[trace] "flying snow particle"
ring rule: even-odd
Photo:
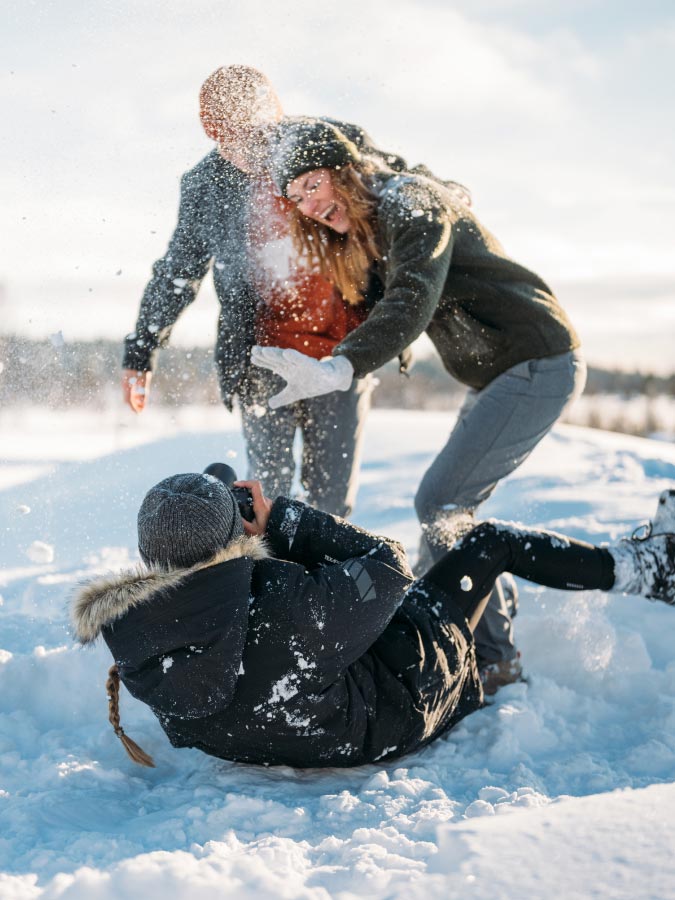
[[[15,509],[18,514],[25,515],[30,514],[31,510],[30,506],[23,504],[18,504]]]
[[[65,346],[65,340],[61,331],[60,330],[57,332],[49,335],[49,339],[53,347],[59,349]]]
[[[31,561],[37,564],[46,564],[51,563],[54,559],[54,547],[42,541],[35,540],[26,550],[26,554]]]
[[[170,655],[162,659],[162,667],[165,674],[169,670],[173,664],[174,660]]]
[[[471,578],[467,574],[461,578],[460,584],[461,590],[466,592],[470,591],[473,587],[473,583]]]

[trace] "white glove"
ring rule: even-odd
[[[286,386],[276,395],[269,399],[269,408],[274,409],[310,397],[323,395],[336,390],[348,390],[352,383],[354,370],[349,360],[344,356],[329,357],[319,360],[292,349],[254,346],[251,353],[251,360],[256,366],[268,369],[286,380]]]

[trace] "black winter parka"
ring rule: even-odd
[[[205,564],[169,573],[143,570],[93,582],[74,600],[73,619],[77,640],[86,645],[102,635],[118,664],[121,678],[132,695],[151,706],[174,747],[193,746],[217,757],[254,763],[309,767],[358,765],[405,754],[429,742],[483,702],[471,634],[462,616],[439,618],[434,609],[453,607],[436,588],[413,602],[404,596],[412,577],[401,546],[296,501],[276,499],[265,539],[243,537]]]

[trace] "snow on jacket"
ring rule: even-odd
[[[215,355],[222,397],[229,410],[247,371],[250,349],[255,342],[255,320],[259,297],[253,285],[250,269],[251,222],[249,214],[251,195],[258,180],[228,162],[215,149],[182,177],[178,221],[165,255],[154,264],[152,277],[144,291],[135,328],[125,340],[122,368],[144,371],[153,370],[156,351],[168,341],[173,326],[181,313],[195,298],[201,282],[213,262],[214,285],[220,308]],[[355,125],[328,120],[339,127],[368,157],[396,170],[405,169],[405,162],[400,157],[379,152],[365,132]]]
[[[374,175],[372,183],[380,201],[376,211],[378,240],[382,258],[376,269],[384,291],[365,322],[351,332],[332,352],[348,357],[358,378],[386,363],[426,331],[433,342],[447,371],[461,382],[479,391],[505,370],[527,360],[558,355],[579,347],[579,340],[567,316],[545,281],[510,259],[494,236],[478,222],[471,209],[441,184],[418,174],[386,175]]]
[[[244,537],[205,564],[174,572],[136,571],[92,582],[80,592],[72,608],[77,640],[86,645],[102,634],[118,665],[122,681],[133,696],[151,706],[174,747],[191,746],[218,757],[262,764],[283,764],[304,767],[357,765],[409,752],[431,740],[480,704],[482,697],[476,671],[472,640],[465,621],[440,622],[430,610],[403,600],[411,576],[403,549],[397,543],[364,531],[340,519],[285,498],[276,499],[265,539]]]

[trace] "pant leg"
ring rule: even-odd
[[[257,367],[251,367],[245,387],[239,395],[243,431],[246,447],[249,478],[261,481],[265,495],[273,499],[280,495],[290,496],[295,468],[293,453],[294,438],[300,412],[298,403],[272,410],[268,405],[269,398],[281,390],[285,382],[279,376]]]
[[[423,477],[415,499],[417,514],[423,526],[431,524],[446,511],[458,507],[472,510],[489,497],[498,482],[516,469],[527,457],[552,427],[571,398],[581,390],[585,381],[585,365],[577,352],[571,352],[559,356],[520,363],[496,378],[480,392],[470,395],[446,444]]]
[[[445,593],[453,611],[459,610],[468,619],[476,606],[494,586],[496,578],[505,571],[542,585],[564,590],[610,590],[614,583],[614,562],[608,550],[552,532],[522,529],[509,523],[489,521],[480,524],[466,535],[435,564],[409,591],[424,595],[418,584],[436,586]]]
[[[579,353],[572,352],[541,360],[530,360],[513,367],[495,379],[480,392],[470,391],[447,443],[424,476],[414,500],[423,531],[419,560],[438,560],[452,543],[466,531],[473,510],[491,494],[499,480],[514,471],[527,457],[555,423],[567,403],[584,388],[586,373],[585,365]],[[477,651],[481,663],[513,659],[517,656],[505,587],[501,584],[493,593],[475,634]]]
[[[307,501],[312,505],[325,511],[342,516],[348,516],[354,507],[358,485],[358,474],[365,419],[370,408],[373,385],[371,377],[355,379],[348,391],[335,391],[323,396],[302,401],[300,419],[303,438],[301,481],[307,493]]]

